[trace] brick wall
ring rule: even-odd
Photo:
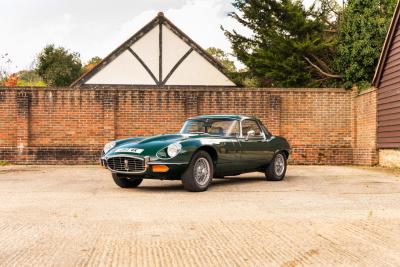
[[[16,163],[67,164],[97,163],[102,146],[110,140],[132,136],[151,135],[178,131],[186,118],[200,114],[224,113],[254,115],[260,118],[274,135],[282,135],[288,139],[293,148],[292,163],[301,164],[369,164],[373,162],[367,157],[354,159],[355,155],[362,155],[362,150],[354,151],[355,145],[362,145],[362,135],[355,143],[354,124],[354,114],[355,106],[364,103],[362,95],[354,102],[352,92],[341,89],[270,89],[259,88],[255,89],[221,88],[166,88],[154,89],[137,88],[100,88],[96,89],[82,88],[78,89],[64,88],[14,88],[0,89],[0,159]]]
[[[378,154],[376,142],[377,138],[377,93],[375,87],[370,89],[358,95],[355,95],[353,101],[353,112],[354,116],[353,125],[353,163],[357,165],[374,165],[378,163]]]

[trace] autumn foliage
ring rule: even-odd
[[[7,77],[7,78],[4,82],[4,86],[7,87],[13,87],[17,86],[18,80],[19,78],[17,74],[12,74]]]

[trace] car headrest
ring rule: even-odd
[[[211,134],[224,135],[224,131],[222,127],[213,127],[209,129],[209,133]]]

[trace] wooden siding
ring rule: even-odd
[[[387,56],[384,62],[382,74],[380,77],[378,94],[377,99],[377,119],[378,123],[377,138],[378,148],[400,148],[400,26],[397,22],[393,33],[393,37],[388,45],[388,49]]]

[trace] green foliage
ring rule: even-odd
[[[87,65],[90,64],[94,64],[96,65],[102,61],[102,59],[100,57],[96,56],[94,57],[93,57],[90,59],[89,60],[87,63]]]
[[[260,82],[257,78],[251,77],[245,77],[242,82],[243,86],[246,87],[259,87],[261,86]]]
[[[376,66],[378,62],[383,44],[390,22],[397,0],[349,0],[344,13],[343,20],[339,28],[339,42],[337,48],[337,57],[335,61],[335,67],[343,76],[344,81],[347,86],[355,84],[364,88],[368,87],[373,77]]]
[[[47,45],[43,50],[37,57],[37,62],[36,70],[39,75],[48,85],[55,86],[66,86],[71,84],[75,80],[80,76],[81,70],[82,65],[79,57],[79,53],[75,52],[70,52],[62,47],[56,47],[53,45]]]
[[[84,67],[83,67],[81,72],[84,73],[85,73],[89,71],[94,68],[94,67],[98,64],[103,60],[100,57],[96,56],[94,57],[93,57],[88,61]]]
[[[213,47],[210,47],[206,49],[207,53],[214,57],[217,61],[219,61],[224,68],[225,70],[225,74],[236,84],[240,86],[243,84],[243,80],[244,78],[243,73],[238,72],[235,65],[233,61],[228,58],[228,56],[222,49]]]
[[[0,166],[6,166],[10,164],[6,161],[2,160],[0,160]]]
[[[23,70],[17,73],[18,77],[17,86],[26,87],[30,87],[32,86],[37,87],[41,87],[46,86],[46,84],[43,80],[37,73],[36,71],[32,70]]]
[[[213,47],[210,47],[205,50],[218,61],[222,64],[227,72],[236,72],[236,68],[234,62],[228,58],[228,56],[222,49]]]
[[[306,9],[301,1],[289,0],[235,0],[233,4],[239,12],[229,14],[240,23],[251,30],[254,34],[250,39],[234,31],[230,32],[225,30],[225,34],[231,42],[234,55],[248,67],[248,77],[259,80],[262,86],[297,87],[331,86],[340,76],[332,72],[331,66],[335,55],[336,37],[335,30],[337,26],[334,18],[336,13],[340,12],[335,0],[323,0]]]

